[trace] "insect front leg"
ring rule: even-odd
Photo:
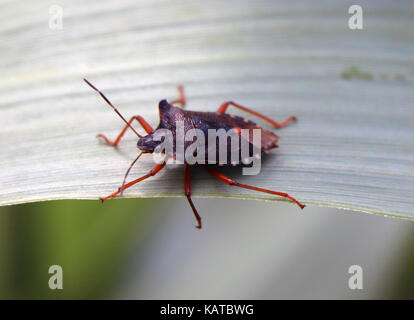
[[[293,197],[286,193],[270,190],[252,186],[244,184],[239,183],[219,172],[213,169],[209,166],[205,166],[208,172],[214,176],[221,181],[231,186],[235,186],[248,189],[280,196],[287,198],[291,200],[297,204],[302,210],[306,206],[299,202]]]
[[[202,226],[201,222],[201,218],[196,209],[192,201],[191,196],[191,183],[190,176],[189,165],[187,164],[185,164],[185,172],[184,176],[185,188],[185,194],[192,209],[198,224],[196,227],[200,230]]]
[[[153,129],[144,118],[138,115],[130,118],[127,125],[125,126],[118,136],[114,141],[110,141],[106,136],[102,134],[98,134],[97,137],[103,138],[107,144],[113,146],[117,146],[123,136],[128,128],[130,128],[133,121],[136,119],[148,134],[154,131]]]
[[[155,166],[145,175],[139,178],[128,183],[123,186],[119,187],[117,191],[106,197],[100,199],[103,203],[104,201],[114,197],[123,191],[137,183],[143,180],[155,175],[166,166],[166,161],[163,161]]]
[[[283,122],[279,123],[253,110],[247,108],[232,101],[227,101],[222,104],[217,111],[218,114],[222,114],[226,112],[227,108],[231,105],[239,109],[249,113],[258,117],[266,121],[272,125],[276,128],[281,128],[285,126],[287,124],[292,121],[296,121],[296,117],[292,116],[283,121]]]
[[[182,85],[179,85],[178,88],[179,93],[180,97],[179,99],[174,100],[168,103],[173,104],[179,103],[184,108],[186,104],[186,98],[184,93],[184,89]]]

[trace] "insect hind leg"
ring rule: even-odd
[[[231,105],[239,109],[256,116],[264,120],[272,125],[276,128],[281,128],[288,124],[290,122],[295,121],[297,120],[295,116],[291,116],[282,122],[279,123],[268,117],[263,115],[262,114],[255,111],[247,108],[239,104],[232,101],[228,101],[223,103],[222,104],[217,111],[217,114],[222,114],[226,112],[227,108]]]
[[[261,188],[239,183],[219,172],[213,169],[209,166],[205,166],[208,172],[221,181],[231,186],[235,186],[248,189],[280,196],[287,198],[291,200],[297,204],[302,210],[306,206],[299,202],[293,197],[286,193]]]

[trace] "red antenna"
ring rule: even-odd
[[[84,78],[83,80],[93,89],[100,94],[100,95],[113,109],[126,124],[139,138],[142,138],[142,136],[136,132],[134,128],[129,124],[121,114],[113,105],[105,96],[103,93],[94,86],[86,79]]]

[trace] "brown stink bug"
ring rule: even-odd
[[[276,128],[282,128],[288,123],[297,119],[293,116],[279,123],[255,111],[249,109],[234,102],[230,101],[222,103],[216,112],[198,112],[185,110],[186,99],[184,95],[184,91],[182,86],[178,87],[180,98],[169,103],[165,100],[160,100],[159,105],[160,123],[156,129],[152,128],[145,119],[138,115],[131,117],[128,122],[105,96],[85,78],[84,80],[89,86],[99,93],[102,98],[107,102],[126,124],[124,128],[113,142],[101,134],[98,134],[108,145],[117,146],[122,137],[129,127],[139,138],[137,146],[141,151],[137,157],[131,164],[126,173],[122,185],[115,192],[103,198],[101,198],[102,202],[106,200],[122,194],[124,190],[145,179],[155,175],[164,168],[167,162],[167,158],[157,164],[145,175],[126,184],[126,179],[130,170],[143,153],[153,153],[161,141],[154,139],[154,134],[161,129],[169,129],[173,134],[173,142],[175,147],[176,129],[176,121],[181,120],[184,125],[184,131],[192,129],[199,129],[205,132],[211,129],[233,129],[239,132],[243,129],[261,129],[261,136],[259,153],[254,156],[259,159],[263,154],[276,147],[279,137],[273,133],[262,128],[250,120],[226,113],[227,108],[231,105],[246,112],[254,115],[264,120],[272,125]],[[286,193],[261,188],[239,183],[212,168],[210,161],[203,165],[209,173],[221,181],[231,186],[235,186],[280,196],[290,199],[303,209],[305,206]],[[201,218],[194,205],[191,198],[191,188],[189,167],[191,164],[184,158],[183,162],[185,166],[184,174],[185,194],[193,211],[198,224],[196,228],[201,228]],[[133,120],[137,120],[147,134],[146,136],[140,135],[132,126]],[[225,165],[240,166],[245,164],[241,161],[235,162],[229,160]],[[175,159],[176,153],[174,152],[170,156]],[[180,104],[181,108],[174,106],[174,104]],[[205,148],[208,148],[206,143]]]

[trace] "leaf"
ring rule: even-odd
[[[0,119],[0,205],[56,199],[97,199],[112,192],[121,184],[125,171],[137,154],[136,137],[129,132],[116,150],[106,146],[94,137],[101,132],[113,139],[124,125],[97,94],[84,84],[82,78],[86,77],[106,94],[126,118],[139,114],[155,126],[158,122],[157,103],[164,98],[174,100],[178,83],[185,86],[189,109],[215,111],[223,101],[233,100],[280,121],[295,114],[300,121],[276,132],[281,138],[279,146],[263,160],[261,174],[254,176],[242,176],[239,168],[223,170],[240,182],[290,193],[305,204],[335,207],[414,219],[414,89],[414,48],[413,7],[404,2],[398,4],[364,2],[365,21],[364,30],[351,30],[347,28],[348,8],[339,2],[258,2],[250,6],[248,2],[174,2],[154,1],[150,3],[85,1],[79,2],[61,1],[63,29],[49,29],[49,1],[32,3],[8,2],[2,4],[0,27],[1,38]],[[124,197],[183,196],[183,167],[171,166],[154,177],[125,191]],[[193,196],[212,197],[233,197],[280,200],[268,195],[229,186],[215,180],[201,168],[193,168],[192,173]],[[131,170],[130,177],[137,177],[148,172],[153,165],[152,157],[147,155]],[[267,125],[253,117],[248,117],[269,129]]]

